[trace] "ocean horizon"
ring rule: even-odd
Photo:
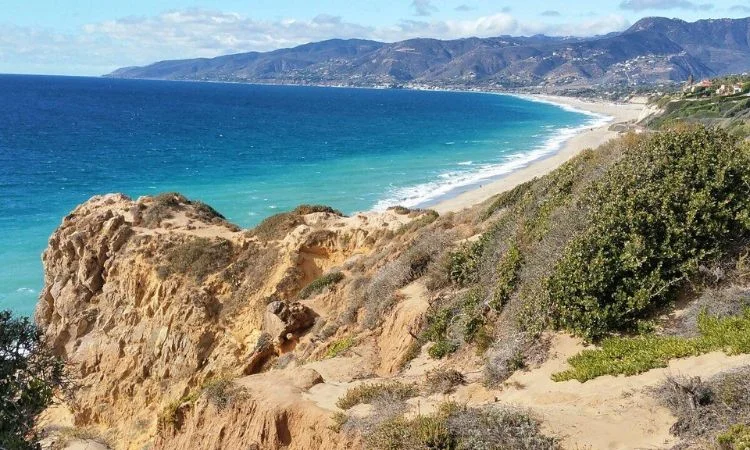
[[[178,82],[75,77],[0,75],[0,90],[4,108],[0,112],[0,256],[5,264],[0,271],[0,310],[9,309],[18,314],[31,315],[44,280],[40,256],[49,237],[65,215],[92,196],[118,191],[135,198],[173,190],[209,204],[239,226],[251,227],[265,218],[304,203],[323,203],[348,213],[366,210],[381,210],[390,206],[427,207],[475,186],[501,177],[558,151],[566,140],[586,128],[599,125],[607,118],[567,107],[516,96],[491,93],[260,85],[228,83]]]

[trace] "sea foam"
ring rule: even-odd
[[[393,206],[398,205],[409,207],[424,207],[478,185],[498,179],[559,151],[568,140],[586,130],[603,126],[612,121],[613,117],[579,109],[569,105],[561,104],[530,96],[512,95],[519,98],[540,103],[551,104],[567,111],[587,115],[590,119],[582,125],[575,127],[563,127],[547,137],[541,144],[533,148],[512,153],[506,156],[499,163],[474,165],[471,161],[457,162],[458,166],[470,167],[470,170],[453,170],[444,172],[438,175],[437,180],[412,186],[395,188],[386,193],[386,197],[376,203],[372,210],[381,211]]]

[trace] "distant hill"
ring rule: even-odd
[[[485,87],[514,88],[534,86],[549,86],[555,88],[648,84],[685,80],[689,75],[698,78],[750,71],[750,18],[705,20],[690,23],[678,19],[644,18],[624,32],[588,38],[563,38],[542,36],[520,37],[469,38],[456,40],[414,39],[392,43],[353,39],[347,40],[335,39],[262,53],[252,52],[210,58],[164,61],[141,67],[129,67],[116,70],[108,77],[182,80],[229,81],[264,83],[370,86],[404,86]]]

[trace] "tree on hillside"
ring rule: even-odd
[[[0,450],[18,450],[39,448],[33,429],[35,418],[51,403],[55,389],[61,385],[63,380],[63,362],[54,355],[45,344],[41,331],[27,318],[14,318],[9,311],[0,311]]]

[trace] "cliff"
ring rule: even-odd
[[[257,372],[270,359],[295,348],[299,335],[309,329],[320,313],[294,300],[301,287],[348,258],[367,255],[373,245],[409,219],[395,214],[346,218],[326,211],[290,218],[295,227],[287,234],[279,223],[280,236],[258,236],[230,225],[208,207],[171,194],[156,198],[144,198],[134,201],[122,195],[97,196],[75,209],[52,236],[43,257],[45,268],[45,286],[37,309],[36,320],[50,338],[57,353],[65,357],[75,372],[76,394],[72,405],[77,426],[96,426],[109,430],[120,448],[134,448],[155,431],[159,414],[171,403],[213,379]],[[258,436],[268,436],[267,430],[259,425]]]

